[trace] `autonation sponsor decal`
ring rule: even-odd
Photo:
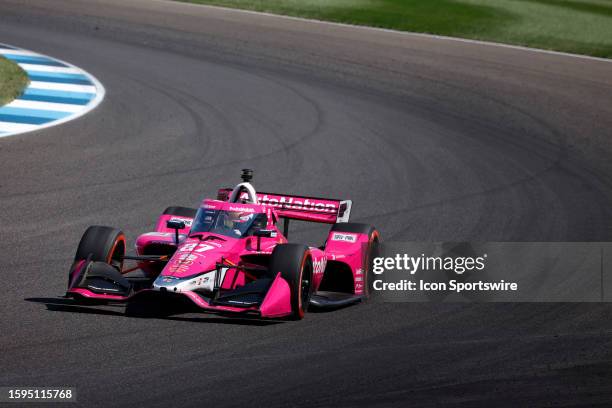
[[[372,273],[368,281],[371,291],[382,295],[385,301],[486,301],[567,302],[612,301],[612,264],[612,243],[469,243],[465,242],[411,243],[386,243],[380,247],[379,256],[373,257],[369,266]]]
[[[315,212],[336,213],[339,207],[333,202],[312,199],[310,198],[304,198],[290,197],[279,195],[272,195],[264,194],[260,197],[258,197],[259,202],[264,205],[268,205],[274,207],[278,207],[283,209],[296,210],[317,211]]]

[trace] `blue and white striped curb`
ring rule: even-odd
[[[0,107],[0,137],[14,135],[60,124],[81,116],[98,106],[105,96],[105,90],[101,83],[91,75],[81,69],[63,61],[33,52],[6,45],[0,43],[0,55],[18,64],[29,76],[30,83],[19,97],[8,104]]]

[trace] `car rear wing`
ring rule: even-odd
[[[257,192],[256,194],[259,204],[272,207],[275,209],[278,216],[286,219],[290,219],[331,224],[349,222],[352,200],[342,200],[270,193]],[[228,200],[232,191],[231,187],[218,190],[217,199],[224,201]]]

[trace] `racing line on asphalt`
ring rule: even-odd
[[[0,107],[0,137],[15,135],[57,125],[77,118],[97,107],[104,97],[105,89],[99,81],[87,72],[69,63],[30,51],[3,44],[0,44],[0,55],[17,64],[25,71],[29,79],[29,83],[20,96],[8,104]]]

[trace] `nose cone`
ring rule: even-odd
[[[236,242],[216,240],[201,240],[198,238],[189,238],[181,244],[176,252],[162,271],[161,276],[171,276],[179,278],[190,276],[204,272],[210,271],[216,269],[216,264],[223,257],[227,257]]]

